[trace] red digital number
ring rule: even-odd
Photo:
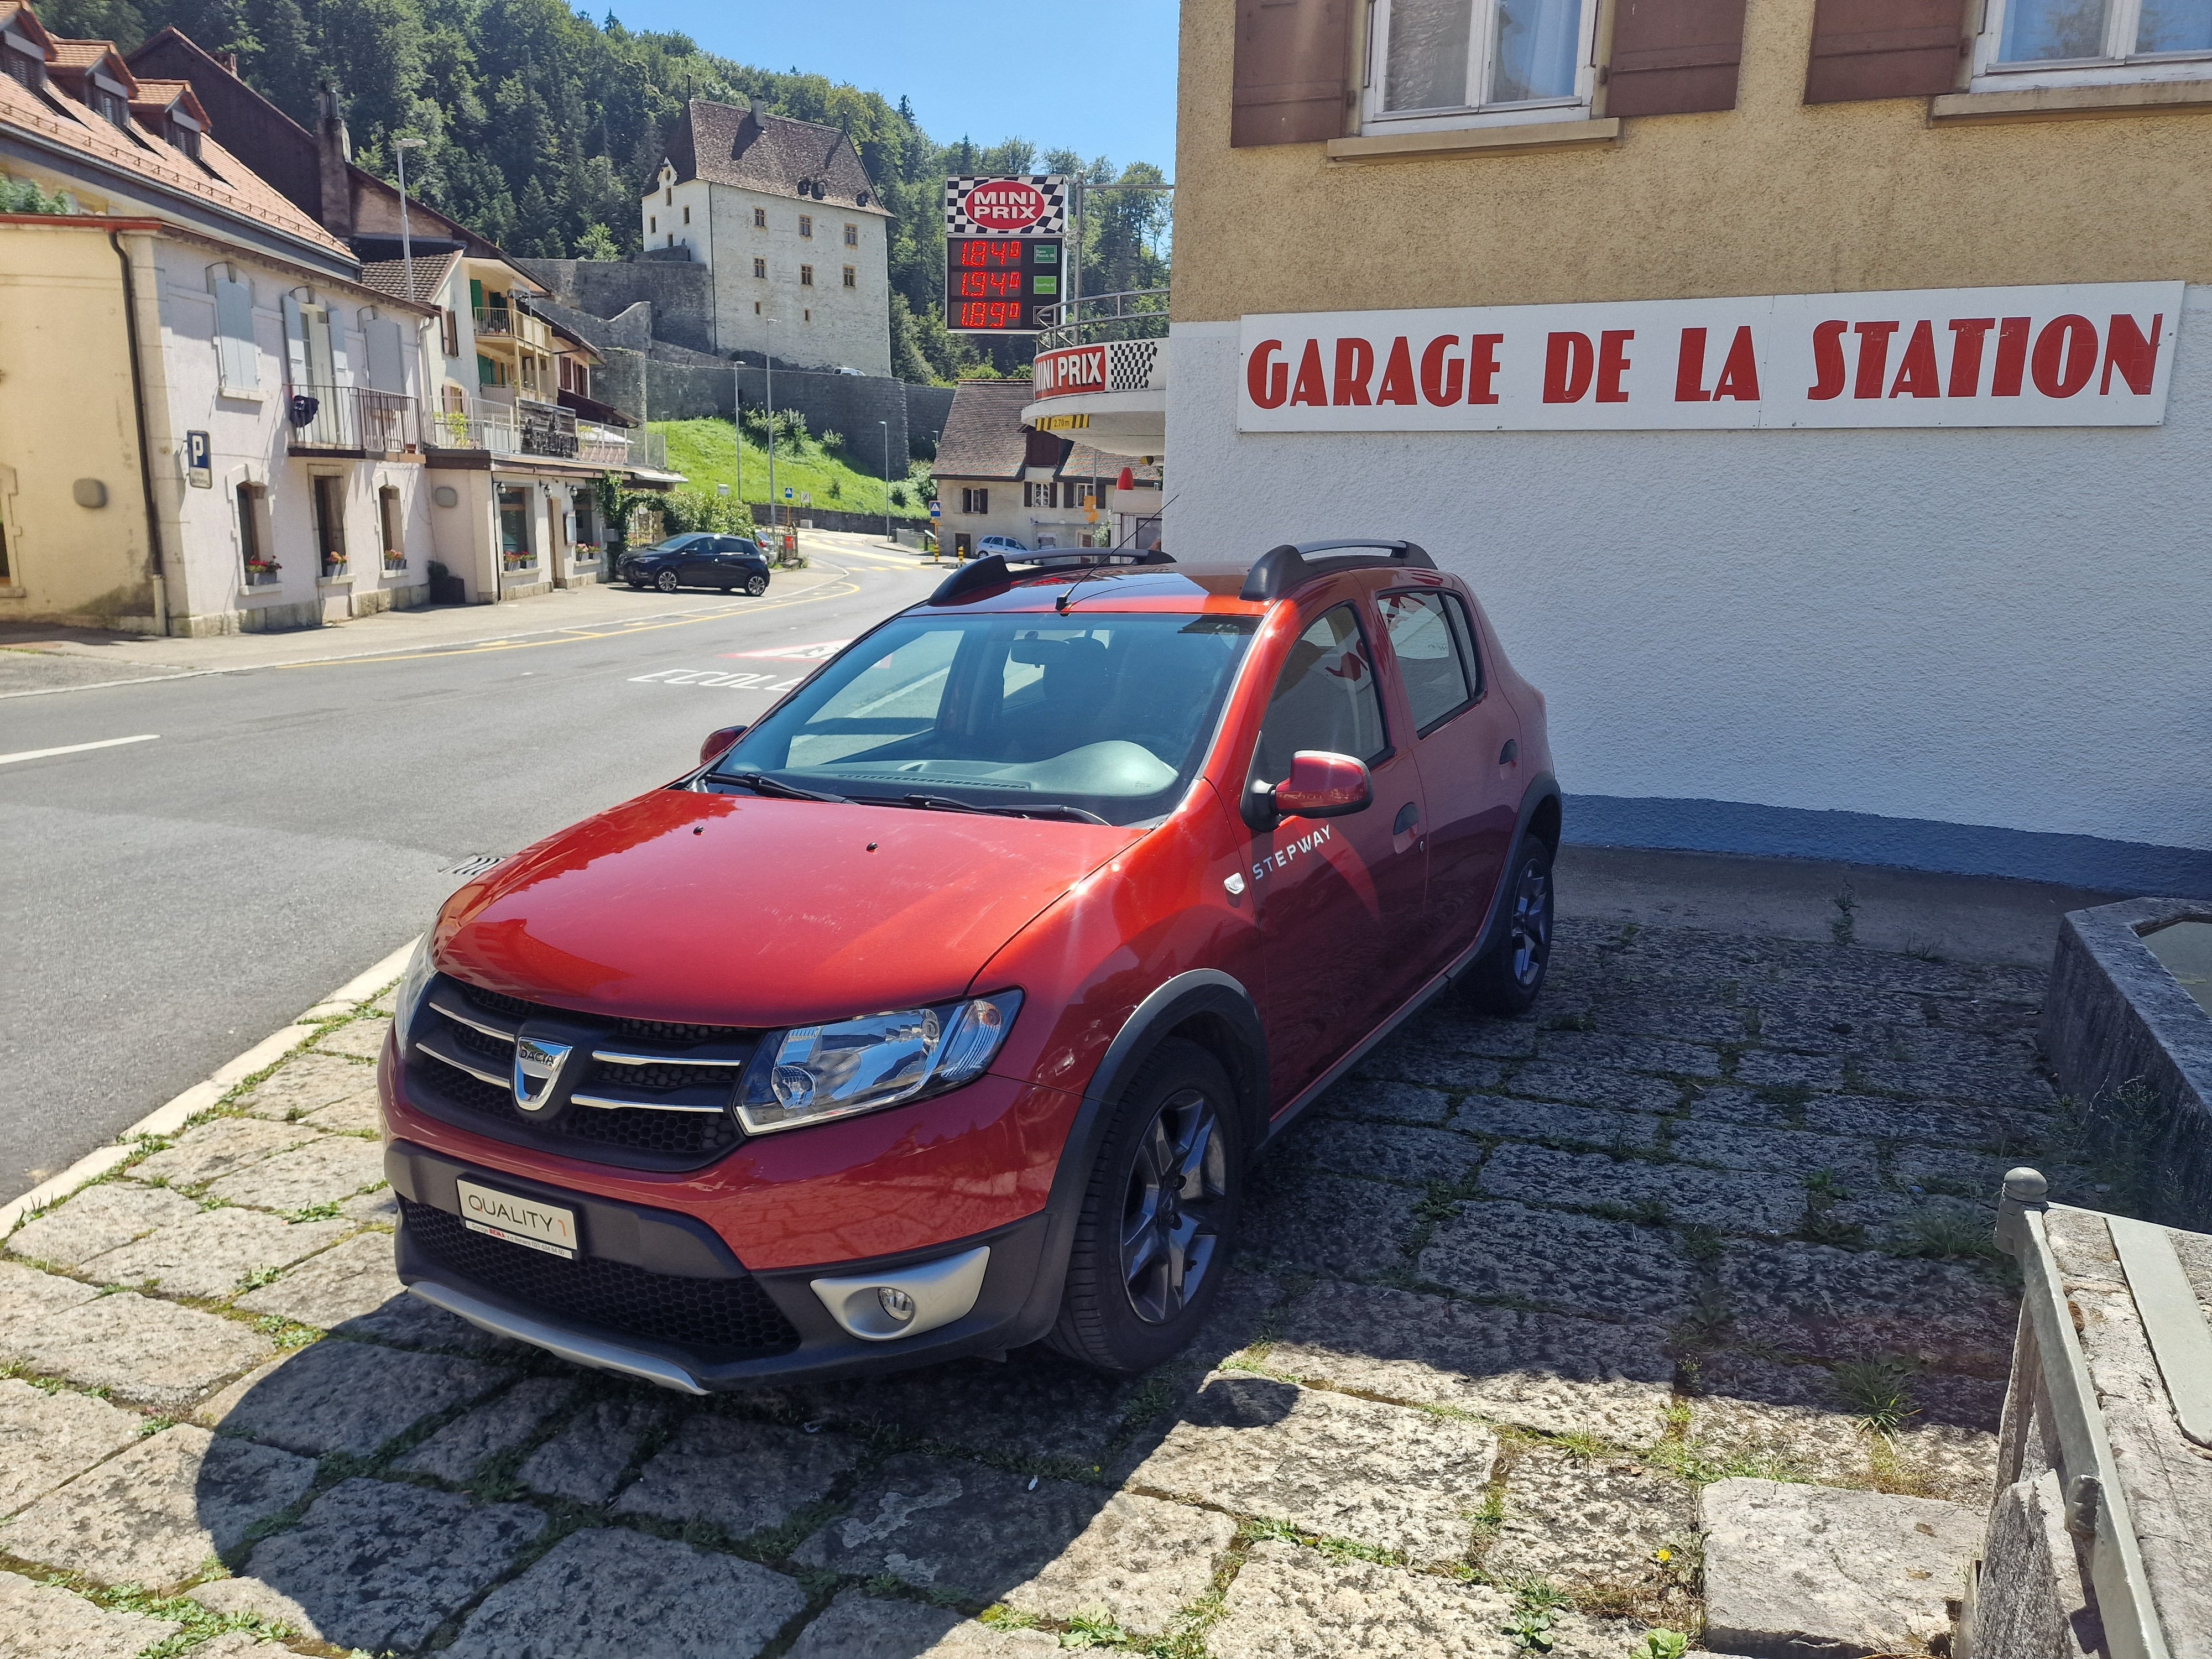
[[[959,248],[959,264],[965,267],[1019,265],[1022,261],[1022,245],[1018,241],[994,241],[978,240],[969,240],[962,242]]]

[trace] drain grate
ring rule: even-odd
[[[471,855],[455,864],[443,869],[441,873],[466,880],[483,873],[504,860],[508,855],[487,853]]]

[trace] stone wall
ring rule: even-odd
[[[947,386],[926,386],[909,383],[906,389],[908,428],[910,441],[926,438],[933,447],[940,441],[957,388]]]
[[[890,477],[904,478],[909,464],[907,385],[895,379],[777,369],[774,376],[775,407],[799,411],[812,434],[835,430],[847,439],[843,459],[855,470],[873,477],[884,477],[884,436],[878,421],[889,423]],[[748,410],[766,406],[768,374],[763,368],[670,362],[611,349],[594,380],[599,398],[632,416],[659,421],[731,415],[734,398],[741,395]]]
[[[512,262],[567,306],[599,318],[613,318],[641,300],[653,303],[654,331],[659,338],[697,350],[718,350],[712,273],[703,264],[666,260],[515,259]]]

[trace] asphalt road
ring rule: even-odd
[[[76,665],[53,665],[53,692],[0,697],[0,1200],[24,1191],[112,1137],[422,931],[472,855],[511,853],[572,821],[659,784],[689,767],[708,730],[754,719],[810,664],[803,647],[844,640],[925,595],[942,573],[884,556],[815,550],[809,570],[782,576],[763,599],[638,592],[635,615],[571,629],[528,601],[485,617],[518,631],[495,641],[124,685],[84,687]],[[302,656],[347,648],[345,631],[301,636]],[[22,760],[27,751],[151,735],[152,739]]]

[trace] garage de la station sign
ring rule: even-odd
[[[1248,432],[2160,425],[2165,413],[2184,285],[2174,282],[1917,290],[1674,301],[1244,316],[1242,320],[1238,429]]]

